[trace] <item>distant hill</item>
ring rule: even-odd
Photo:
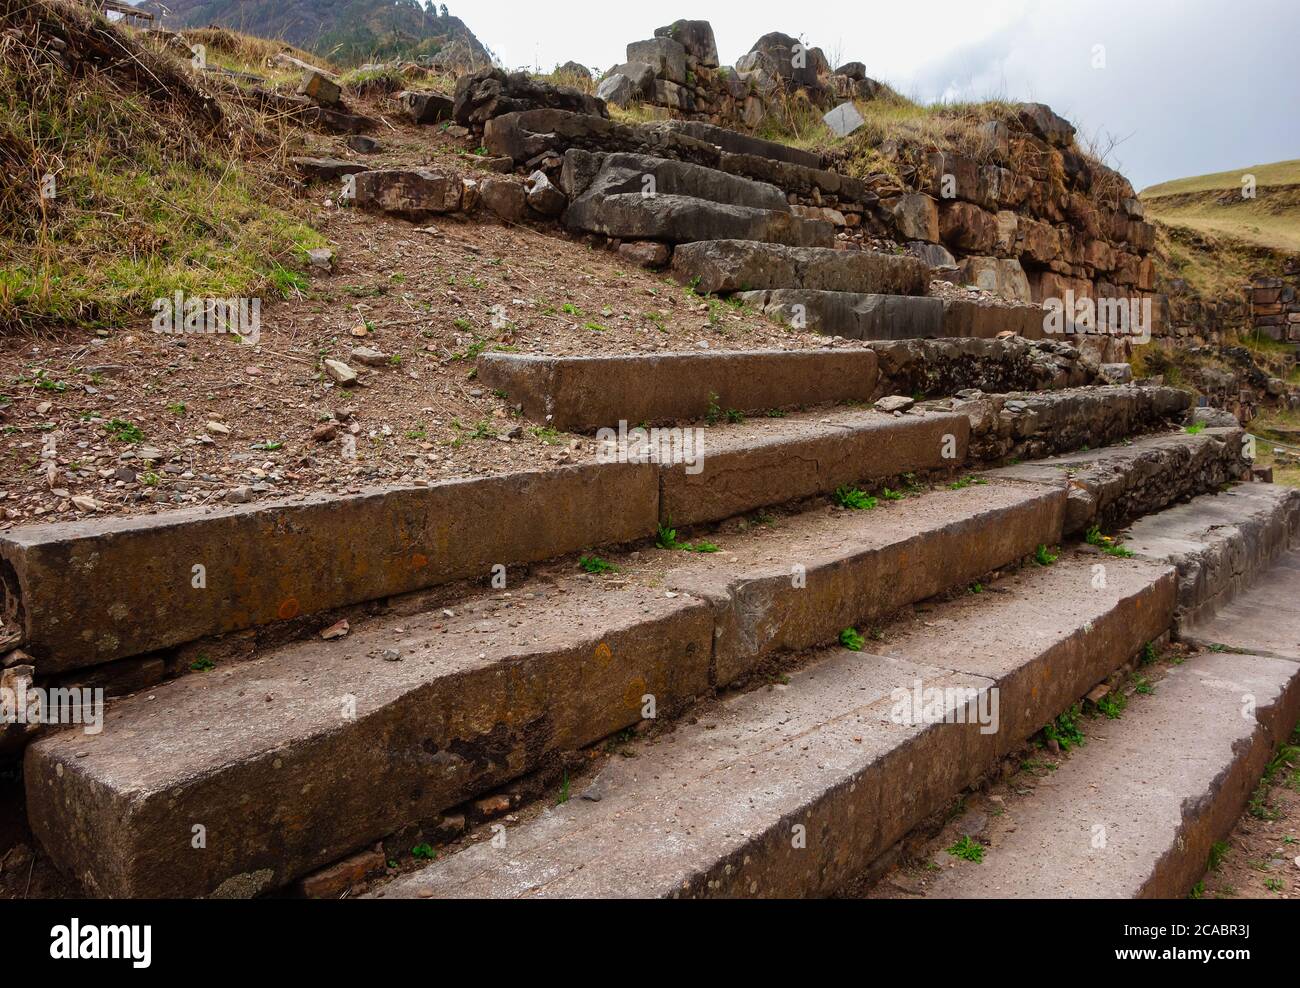
[[[344,65],[365,61],[457,55],[461,61],[489,61],[492,55],[460,18],[450,14],[446,5],[423,4],[417,0],[148,0],[138,5],[155,13],[160,26],[176,29],[217,25],[265,38],[282,40]]]
[[[1145,189],[1140,194],[1149,215],[1169,225],[1186,227],[1202,233],[1224,235],[1276,250],[1300,253],[1300,159],[1249,166],[1236,170],[1169,181]],[[1243,178],[1246,174],[1255,177],[1254,198],[1243,197]]]

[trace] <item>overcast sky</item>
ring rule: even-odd
[[[543,70],[570,59],[603,69],[623,59],[626,43],[653,35],[654,29],[680,16],[710,20],[723,63],[734,62],[763,33],[779,29],[823,48],[832,62],[863,61],[871,75],[920,100],[1005,98],[1044,101],[1076,123],[1084,139],[1121,140],[1108,158],[1140,188],[1172,178],[1228,170],[1300,156],[1300,0],[874,0],[791,3],[786,0],[686,0],[674,5],[627,3],[577,4],[558,1],[540,9],[535,0],[477,0],[448,6],[510,67],[539,65]],[[1093,68],[1098,45],[1104,46],[1104,67]]]

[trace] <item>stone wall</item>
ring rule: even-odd
[[[895,241],[960,283],[968,283],[1017,301],[1125,299],[1150,300],[1155,334],[1165,333],[1167,307],[1156,292],[1154,259],[1155,234],[1130,183],[1123,176],[1081,152],[1074,143],[1075,127],[1043,104],[1022,104],[1015,119],[986,121],[980,131],[980,148],[967,154],[893,142],[880,149],[901,179],[871,174],[862,183],[867,194],[850,198],[813,187],[790,192],[791,204],[847,230],[863,226],[863,235]],[[643,104],[659,117],[696,120],[752,132],[799,100],[822,111],[844,101],[894,97],[889,88],[868,77],[863,63],[852,62],[833,70],[822,51],[778,32],[763,35],[734,66],[720,65],[713,31],[706,21],[679,21],[627,46],[627,61],[608,70],[596,94],[615,105]],[[819,166],[843,171],[848,162],[821,162]]]
[[[1247,299],[1253,331],[1259,335],[1280,342],[1300,343],[1300,260],[1294,260],[1281,277],[1260,276],[1253,280]]]

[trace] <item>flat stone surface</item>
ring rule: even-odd
[[[937,298],[869,293],[799,289],[740,292],[739,297],[763,311],[797,328],[850,339],[869,340],[885,340],[944,337],[944,302]]]
[[[1300,663],[1249,655],[1205,653],[1172,668],[1151,695],[1134,695],[1120,720],[1093,722],[1086,746],[1076,750],[1027,797],[1009,804],[1005,825],[980,863],[959,862],[933,876],[926,895],[935,898],[1167,898],[1184,896],[1203,873],[1212,845],[1228,833],[1243,809],[1277,743],[1285,738],[1300,712]],[[1252,696],[1258,716],[1243,716],[1243,695]]]
[[[662,194],[646,197],[637,192],[584,197],[571,204],[564,216],[564,223],[571,230],[596,233],[624,239],[650,239],[679,243],[701,240],[737,239],[805,246],[829,247],[834,241],[834,226],[822,220],[809,220],[786,212],[715,202],[690,196]]]
[[[1300,553],[1292,550],[1279,557],[1262,575],[1258,583],[1219,609],[1218,613],[1185,629],[1184,635],[1199,641],[1263,655],[1276,656],[1300,661]]]
[[[857,250],[838,250],[823,248],[798,248],[748,241],[724,240],[686,244],[677,247],[673,260],[673,276],[681,283],[694,285],[701,293],[719,293],[773,289],[803,289],[906,295],[923,295],[928,291],[929,271],[924,262],[912,257]]]
[[[621,419],[632,425],[704,418],[710,408],[710,395],[716,395],[716,407],[749,413],[850,400],[867,401],[876,382],[876,357],[869,351],[829,349],[794,351],[731,351],[634,355],[555,357],[484,353],[477,361],[479,379],[485,386],[506,391],[512,403],[522,403],[525,415],[560,429],[584,431],[617,426]]]
[[[1175,620],[1179,631],[1203,620],[1255,583],[1258,578],[1300,535],[1300,491],[1272,484],[1252,483],[1238,485],[1227,492],[1203,495],[1133,523],[1127,535],[1126,546],[1141,557],[1166,561],[1176,566],[1179,574],[1179,605]]]
[[[1140,649],[1145,628],[1129,623],[1134,600],[1146,599],[1170,578],[1166,569],[1137,565],[1103,591],[1084,589],[1065,612],[1055,607],[1061,594],[1088,582],[1075,563],[1048,569],[1032,571],[1004,592],[1018,605],[1035,606],[1023,615],[1013,605],[999,610],[1002,635],[961,658],[996,666],[1000,679],[946,668],[938,655],[933,661],[831,650],[778,685],[731,697],[699,719],[653,741],[634,744],[634,758],[610,760],[598,778],[600,801],[570,800],[507,832],[505,847],[479,844],[395,881],[382,889],[384,897],[749,897],[826,895],[851,877],[990,766],[998,735],[981,735],[973,723],[907,724],[895,716],[897,701],[920,682],[926,688],[969,688],[978,697],[995,685],[1002,689],[1001,709],[1032,708],[1019,722],[1040,726],[1060,711],[1031,691],[1019,670],[1078,647],[1114,668]],[[932,616],[944,617],[948,605],[938,605]]]
[[[661,469],[661,518],[682,525],[721,519],[767,505],[833,492],[842,485],[872,487],[905,474],[958,469],[966,462],[969,428],[968,417],[958,414],[915,415],[898,418],[872,410],[772,420],[757,419],[735,426],[721,426],[704,431],[703,454],[696,469],[684,463]]]
[[[813,647],[835,639],[843,628],[884,618],[902,606],[968,582],[1032,553],[1038,545],[1059,542],[1064,506],[1064,491],[990,482],[957,490],[942,489],[900,501],[883,501],[872,510],[808,512],[750,545],[719,554],[693,556],[664,576],[665,586],[711,600],[718,612],[714,654],[716,682],[723,685],[752,674],[771,655]]]

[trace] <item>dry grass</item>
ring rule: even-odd
[[[1242,169],[1179,179],[1157,184],[1141,191],[1142,198],[1147,201],[1164,196],[1175,196],[1201,192],[1228,191],[1241,192],[1243,175],[1253,175],[1258,188],[1300,184],[1300,159],[1265,164],[1254,165]]]
[[[1167,277],[1184,279],[1194,293],[1208,299],[1241,299],[1255,274],[1280,272],[1285,259],[1268,248],[1227,235],[1209,235],[1178,225],[1170,225],[1156,219],[1157,239],[1156,252],[1162,273]]]
[[[84,6],[62,0],[0,0],[0,79],[0,152],[17,180],[0,199],[0,323],[4,327],[52,325],[109,326],[149,310],[150,302],[180,289],[190,295],[227,298],[294,289],[303,248],[322,241],[296,218],[288,200],[239,158],[243,150],[283,151],[274,118],[213,98],[193,82],[189,61],[152,52]],[[47,176],[54,179],[56,196],[45,199],[36,193]],[[54,43],[56,38],[67,48],[69,70]]]
[[[1300,253],[1300,159],[1252,166],[1239,170],[1185,178],[1156,185],[1143,191],[1142,198],[1150,215],[1171,226],[1183,227],[1204,234],[1227,237],[1275,250]],[[1245,175],[1253,176],[1256,183],[1253,197],[1244,198],[1242,180]]]

